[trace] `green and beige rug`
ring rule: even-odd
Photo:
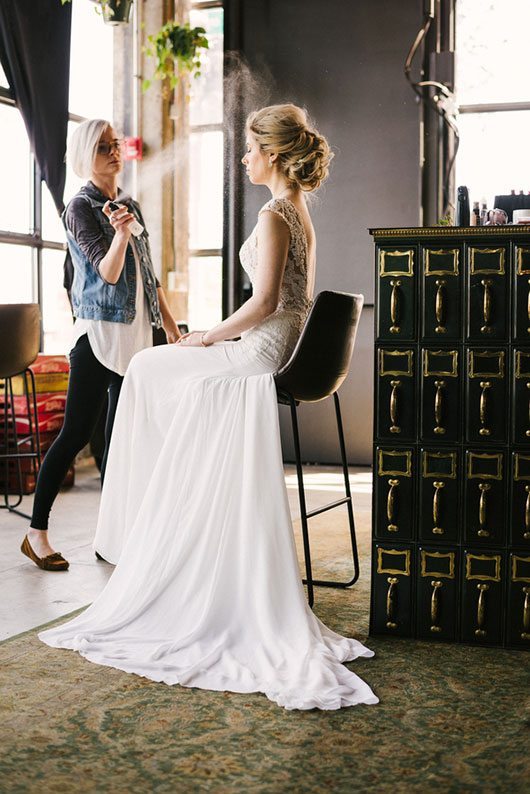
[[[354,662],[352,668],[371,685],[382,701],[378,706],[363,706],[335,712],[286,712],[259,695],[238,695],[170,687],[91,664],[74,653],[54,650],[39,642],[34,630],[0,644],[0,792],[123,792],[128,794],[150,792],[288,793],[323,792],[528,792],[530,788],[530,657],[522,652],[430,644],[406,640],[374,638],[366,643],[377,652],[374,659]],[[317,590],[315,611],[331,628],[365,641],[368,628],[368,568],[369,540],[367,528],[361,535],[362,581],[350,591]],[[341,573],[343,518],[330,520],[329,514],[313,519],[315,555],[321,558],[326,574]]]

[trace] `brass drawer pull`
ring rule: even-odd
[[[401,380],[393,380],[389,382],[393,389],[390,396],[390,415],[391,423],[390,432],[395,433],[401,433],[401,428],[397,425],[398,417],[398,389],[401,385]]]
[[[391,333],[400,333],[401,329],[398,324],[400,319],[400,309],[399,288],[402,282],[399,280],[391,280],[390,283],[392,290],[390,301],[390,312],[392,324],[389,329]]]
[[[397,489],[400,483],[399,479],[389,479],[388,483],[390,487],[387,497],[387,516],[388,524],[387,529],[391,532],[398,532],[398,526],[394,523],[397,512]]]
[[[435,419],[436,425],[433,431],[437,434],[443,434],[447,431],[441,425],[443,418],[443,390],[445,386],[445,380],[437,380],[435,383],[436,390],[434,406]]]
[[[445,314],[444,293],[445,295],[444,287],[446,283],[442,278],[436,281],[437,290],[435,300],[435,315],[437,323],[435,330],[436,333],[446,333],[447,329],[445,326]]]
[[[491,483],[479,483],[478,487],[480,491],[479,508],[479,523],[480,527],[478,531],[478,537],[490,537],[490,532],[486,529],[487,517],[487,493],[491,488]]]
[[[529,397],[528,410],[528,422],[530,425],[530,399]],[[530,438],[530,428],[525,431],[525,435]],[[527,382],[526,385],[527,390],[530,390],[530,382]]]
[[[526,540],[530,540],[530,485],[525,485],[526,496],[526,500],[524,508],[524,529],[523,538]]]
[[[431,622],[430,631],[434,633],[438,633],[442,631],[442,628],[438,625],[439,617],[439,595],[438,591],[442,588],[443,584],[441,581],[432,581],[431,584],[433,588],[431,599],[431,607],[430,614]]]
[[[530,587],[523,587],[522,591],[525,597],[524,599],[523,612],[523,631],[521,634],[521,639],[527,640],[530,639]]]
[[[433,520],[434,526],[432,530],[433,534],[444,534],[444,529],[439,526],[441,514],[441,491],[445,486],[445,482],[441,481],[434,481],[433,486],[435,490],[433,498]]]
[[[394,629],[399,625],[395,622],[395,617],[397,602],[397,591],[398,577],[388,577],[387,581],[389,585],[386,598],[387,628]]]
[[[492,385],[490,381],[481,381],[480,384],[481,391],[479,407],[480,421],[482,426],[479,431],[480,435],[486,436],[490,435],[490,430],[486,427],[487,417],[487,392],[491,387]]]
[[[528,321],[530,324],[530,279],[528,280],[529,288],[527,298],[527,313]],[[528,329],[527,327],[527,332],[530,333],[530,326]]]
[[[487,633],[484,627],[486,620],[486,598],[485,594],[489,589],[489,584],[478,584],[477,588],[479,592],[479,596],[477,606],[477,628],[474,633],[478,637],[484,637]]]
[[[482,279],[481,283],[484,288],[483,297],[483,318],[484,324],[480,329],[482,333],[487,334],[491,333],[493,329],[490,324],[492,309],[492,297],[490,288],[493,283],[491,279]]]

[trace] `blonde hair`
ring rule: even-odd
[[[77,127],[72,136],[71,142],[68,147],[67,155],[71,166],[76,175],[82,178],[88,178],[92,175],[93,165],[97,151],[97,146],[102,134],[107,128],[112,126],[109,121],[101,119],[91,119],[83,122]]]
[[[333,156],[326,138],[319,133],[310,121],[305,110],[293,104],[279,104],[265,107],[250,114],[247,119],[247,128],[256,139],[262,151],[277,154],[278,166],[289,182],[304,191],[310,192],[316,190],[328,176],[330,163]]]

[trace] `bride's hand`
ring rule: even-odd
[[[203,344],[203,337],[206,331],[193,331],[186,334],[182,335],[176,344],[178,345],[193,346],[208,346]]]

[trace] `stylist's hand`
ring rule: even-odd
[[[168,344],[172,344],[178,342],[182,336],[180,332],[177,324],[173,318],[169,319],[169,318],[163,323],[163,327],[166,334]]]
[[[126,207],[123,207],[117,210],[112,211],[109,206],[110,202],[108,200],[102,208],[103,212],[108,218],[117,235],[128,238],[132,235],[128,227],[131,221],[135,220],[134,215],[128,211]]]
[[[183,335],[178,341],[178,345],[189,346],[210,346],[203,344],[203,337],[206,331],[194,331]]]

